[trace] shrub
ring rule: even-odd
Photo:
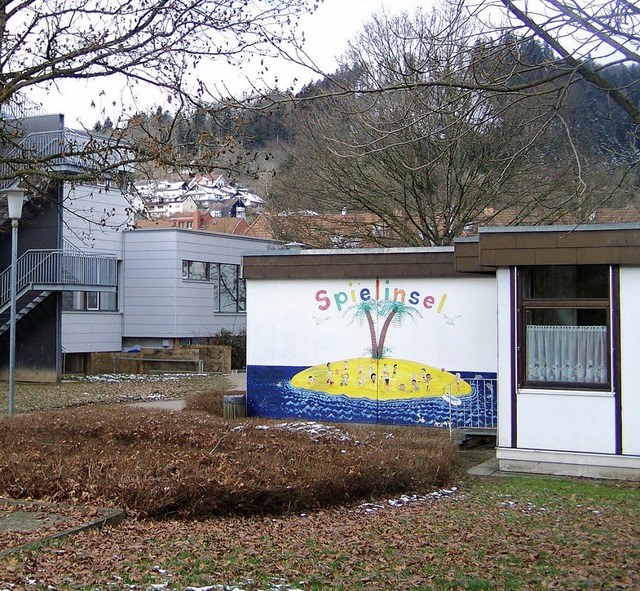
[[[226,329],[221,329],[219,333],[209,338],[209,344],[216,345],[225,345],[231,347],[231,365],[232,369],[246,369],[246,330],[242,330],[234,333]]]
[[[215,417],[223,417],[223,399],[227,392],[227,391],[212,390],[193,394],[187,396],[184,401],[184,410],[203,411]]]
[[[96,407],[25,414],[0,420],[0,496],[37,499],[98,506],[121,506],[137,517],[158,518],[169,516],[192,518],[213,514],[272,514],[309,509],[383,495],[423,491],[451,484],[457,466],[457,449],[444,431],[422,428],[339,425],[326,427],[317,423],[245,420],[229,422],[201,413],[115,407]]]

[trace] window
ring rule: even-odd
[[[99,310],[99,293],[95,291],[86,292],[86,310]]]
[[[182,264],[182,272],[183,280],[206,281],[213,283],[214,297],[214,307],[216,312],[231,313],[246,312],[246,282],[240,277],[240,265],[217,263],[211,263],[185,260]]]
[[[183,261],[182,265],[183,265],[182,273],[183,279],[198,281],[209,281],[209,263],[196,261]]]
[[[214,299],[216,311],[234,313],[246,311],[245,281],[240,276],[240,266],[231,264],[212,264],[212,279],[214,283]]]
[[[519,353],[519,382],[521,386],[539,388],[610,389],[610,268],[605,265],[585,265],[581,266],[547,266],[523,267],[518,270],[519,317],[518,349]]]
[[[63,311],[117,311],[117,292],[87,291],[64,291],[62,295],[62,305]]]

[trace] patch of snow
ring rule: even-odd
[[[531,502],[521,503],[517,501],[509,500],[501,503],[501,507],[513,509],[518,508],[525,513],[539,512],[543,513],[548,511],[545,507],[539,507],[534,503]]]
[[[238,425],[231,430],[236,431],[240,431],[252,428],[258,430],[265,431],[273,429],[304,433],[310,435],[313,440],[317,440],[317,438],[324,437],[345,442],[352,442],[357,445],[361,442],[353,438],[350,434],[336,427],[324,425],[313,421],[302,421],[298,422],[291,422],[279,423],[271,425]],[[340,453],[347,453],[343,449]],[[387,437],[393,437],[393,435],[387,435]]]
[[[409,504],[420,503],[424,503],[430,500],[436,500],[442,498],[456,495],[458,491],[457,486],[450,489],[442,489],[432,492],[427,495],[402,495],[398,498],[394,499],[389,499],[382,503],[366,503],[358,506],[357,509],[369,514],[389,508],[398,508],[403,507]]]
[[[204,377],[209,374],[203,373],[191,373],[187,374],[183,373],[165,373],[163,374],[104,374],[76,376],[71,376],[64,379],[63,383],[74,382],[105,383],[149,382],[174,382],[187,377]]]

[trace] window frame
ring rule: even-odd
[[[242,277],[241,266],[233,263],[212,263],[215,267],[215,271],[210,274],[214,283],[214,312],[221,314],[246,314],[246,286],[245,281]],[[225,283],[222,274],[222,266],[227,267],[233,267],[234,276],[232,283],[233,293]],[[234,309],[221,309],[221,303],[223,300],[223,291],[229,295],[230,301],[235,303]]]
[[[92,290],[90,291],[86,291],[85,299],[86,307],[87,311],[100,311],[100,292]]]
[[[202,282],[209,282],[211,279],[211,265],[216,264],[207,262],[188,259],[182,259],[182,279],[187,281]],[[191,266],[196,264],[204,266],[204,272],[203,276],[199,276],[194,273]]]
[[[525,281],[522,273],[528,269],[539,269],[553,265],[523,265],[516,268],[515,278],[516,284],[516,306],[517,320],[516,353],[517,369],[516,374],[518,391],[566,391],[573,392],[596,391],[600,393],[610,393],[612,389],[612,376],[613,366],[612,361],[613,339],[612,322],[612,302],[615,301],[613,269],[611,265],[561,265],[572,268],[594,266],[607,267],[608,289],[606,298],[591,297],[587,298],[573,297],[562,298],[556,297],[542,298],[524,297]],[[526,342],[527,312],[537,310],[604,310],[606,318],[606,362],[607,378],[606,382],[533,381],[527,378],[527,349]]]
[[[233,263],[224,263],[199,261],[188,259],[182,259],[182,280],[185,281],[199,283],[209,283],[213,285],[214,313],[225,314],[246,314],[246,284],[245,280],[242,276],[242,270],[241,265]],[[205,265],[206,273],[206,278],[195,277],[191,273],[191,265],[200,264]],[[228,286],[225,278],[221,276],[221,267],[226,267],[233,268],[233,276]],[[226,300],[227,305],[225,309],[221,309],[221,302],[225,303]],[[227,304],[234,303],[233,309]],[[224,301],[225,294],[227,298]]]
[[[118,313],[118,292],[110,292],[98,290],[64,290],[62,297],[62,312],[69,313],[79,312]],[[114,307],[104,307],[112,299]],[[109,293],[109,298],[104,296]],[[70,302],[71,306],[67,306]],[[95,298],[92,303],[92,298]]]

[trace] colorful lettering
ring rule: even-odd
[[[342,304],[345,304],[348,300],[348,298],[347,293],[343,292],[337,292],[334,296],[334,297],[338,311],[342,311]]]
[[[378,301],[384,300],[404,303],[406,301],[409,305],[416,306],[422,305],[423,309],[430,310],[435,309],[438,313],[442,312],[448,295],[444,292],[437,301],[436,296],[430,295],[423,296],[416,290],[408,292],[404,288],[391,287],[389,279],[385,281],[385,287],[381,289],[380,280],[376,278],[374,289],[363,287],[359,291],[354,286],[353,282],[348,282],[348,290],[335,292],[331,296],[326,289],[318,290],[315,294],[315,299],[319,304],[318,309],[322,311],[329,310],[334,303],[337,311],[342,311],[345,305],[349,302],[356,304],[360,302],[366,302],[371,300]]]
[[[319,290],[315,295],[316,301],[321,302],[325,302],[321,305],[317,307],[323,311],[328,309],[330,307],[331,303],[330,299],[326,296],[327,292],[326,290]]]

